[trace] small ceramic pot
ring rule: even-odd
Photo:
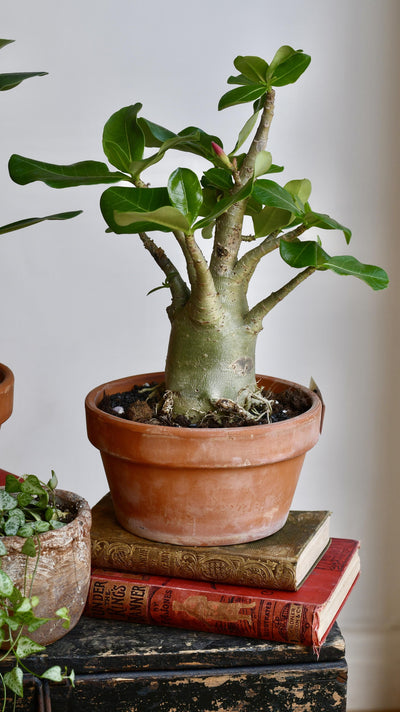
[[[279,530],[286,522],[305,454],[317,442],[320,432],[322,405],[317,395],[310,390],[287,381],[262,376],[258,377],[260,384],[276,393],[294,385],[307,393],[311,407],[303,414],[286,421],[265,425],[230,428],[178,428],[132,422],[103,412],[98,406],[104,394],[128,391],[136,384],[163,381],[163,373],[151,373],[110,382],[92,390],[85,399],[88,439],[100,450],[110,489],[116,516],[121,525],[138,536],[167,543],[204,546],[242,543],[262,538]]]
[[[13,406],[14,376],[11,370],[6,366],[0,363],[0,425],[8,419],[12,412]]]
[[[40,644],[47,645],[62,637],[76,625],[82,613],[87,597],[90,580],[90,566],[91,562],[90,545],[91,511],[86,500],[71,492],[57,490],[58,499],[76,514],[73,521],[61,528],[40,534],[40,554],[38,564],[33,578],[32,595],[39,596],[39,603],[35,610],[36,616],[52,618],[58,609],[65,606],[69,609],[71,624],[68,630],[62,627],[62,620],[50,620],[33,633],[26,634]],[[18,536],[9,536],[2,539],[8,553],[2,559],[3,569],[20,590],[24,591],[25,569],[27,558],[21,551],[25,539]],[[27,587],[28,591],[37,559],[28,557]]]

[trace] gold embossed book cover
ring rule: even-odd
[[[91,533],[92,549],[92,566],[120,571],[150,574],[257,587],[293,591],[299,588],[318,562],[329,544],[330,513],[326,511],[291,511],[284,527],[275,534],[260,540],[243,544],[207,547],[174,545],[157,542],[138,537],[121,527],[115,518],[110,492],[93,507],[92,513],[93,521]]]

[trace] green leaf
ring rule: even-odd
[[[0,39],[0,50],[9,44],[13,43],[16,40]]]
[[[254,85],[254,81],[251,80],[242,74],[241,74],[237,76],[232,76],[228,77],[227,82],[228,84],[243,85]]]
[[[176,134],[168,129],[152,122],[142,117],[138,117],[138,126],[142,129],[145,139],[145,145],[148,147],[159,147],[168,140],[176,137]]]
[[[203,202],[203,198],[201,186],[197,176],[194,172],[186,168],[177,168],[170,176],[168,180],[168,192],[171,203],[176,208],[186,217],[191,226],[198,215]]]
[[[30,474],[25,477],[21,485],[21,492],[32,495],[43,496],[44,491],[43,487],[39,479],[36,475],[32,475]]]
[[[0,235],[25,228],[47,220],[65,220],[73,218],[82,213],[82,210],[73,211],[55,214],[47,216],[41,217],[36,217],[25,219],[20,220],[0,227]]]
[[[9,90],[17,86],[26,79],[38,76],[44,76],[48,74],[47,72],[18,72],[16,73],[4,73],[0,74],[0,91]]]
[[[248,86],[241,86],[227,92],[221,98],[218,105],[218,110],[222,110],[231,106],[254,101],[264,95],[266,91],[266,86],[253,85]]]
[[[60,666],[56,665],[57,666],[53,666],[45,671],[45,672],[41,674],[41,678],[50,680],[54,682],[60,682],[64,679],[64,675],[63,674]]]
[[[37,521],[33,523],[33,525],[34,531],[38,533],[42,533],[50,530],[50,523],[45,521]]]
[[[311,61],[311,57],[303,52],[301,49],[293,52],[287,59],[279,63],[274,69],[273,74],[270,80],[272,86],[281,87],[296,82],[297,80],[306,69]]]
[[[273,181],[266,179],[260,179],[255,182],[253,192],[253,197],[261,204],[279,208],[283,210],[288,210],[295,215],[299,215],[299,210],[291,194],[286,190]]]
[[[317,242],[311,241],[295,241],[291,242],[281,239],[280,244],[280,253],[282,257],[291,267],[302,268],[309,266],[324,270],[329,269],[340,275],[357,277],[363,281],[375,290],[380,290],[386,288],[389,282],[387,273],[383,269],[373,265],[364,264],[360,262],[355,258],[351,256],[340,256],[332,257],[327,254]]]
[[[14,588],[14,584],[8,575],[4,571],[0,570],[0,596],[4,598],[8,598],[12,593]]]
[[[107,183],[114,183],[122,180],[126,180],[127,176],[121,173],[110,172],[106,164],[96,161],[84,161],[69,165],[61,165],[46,163],[15,154],[9,159],[9,172],[12,179],[18,184],[23,185],[37,181],[41,181],[50,187],[55,188],[64,188],[85,185],[93,185]]]
[[[129,173],[132,162],[142,159],[145,145],[145,140],[143,132],[137,121],[137,117],[138,111],[142,108],[142,104],[138,103],[121,109],[112,115],[105,125],[103,133],[103,149],[109,161],[113,165],[119,170]]]
[[[330,229],[337,229],[343,231],[347,244],[350,242],[351,236],[352,234],[350,229],[344,226],[332,218],[328,215],[315,212],[311,211],[304,214],[303,219],[303,223],[309,227],[316,227],[329,230]]]
[[[269,66],[268,75],[269,80],[273,75],[274,70],[282,63],[288,59],[294,54],[295,54],[295,50],[291,47],[287,45],[284,45],[279,48],[275,54],[274,57]]]
[[[262,211],[255,215],[253,215],[253,221],[255,233],[255,237],[260,237],[268,235],[276,230],[281,229],[289,224],[292,218],[292,213],[289,211],[274,207],[267,206]]]
[[[17,533],[19,537],[20,536],[25,538],[28,537],[32,537],[34,533],[34,529],[32,525],[26,524],[24,524],[24,525],[20,527]]]
[[[23,697],[23,673],[22,669],[16,666],[10,671],[6,672],[3,676],[3,680],[6,686],[15,694],[20,697]]]
[[[25,521],[25,517],[23,513],[20,509],[14,509],[8,519],[4,525],[4,532],[6,536],[12,536],[16,535],[20,527],[24,525]]]
[[[28,612],[32,610],[32,605],[30,599],[26,597],[24,597],[20,605],[17,607],[16,612],[19,613],[23,613]]]
[[[43,652],[46,648],[44,646],[30,639],[29,637],[21,635],[18,641],[16,651],[16,655],[21,659],[33,654]]]
[[[206,171],[203,175],[202,184],[206,187],[212,186],[217,188],[223,191],[231,190],[234,185],[231,172],[220,167],[216,167]]]
[[[8,554],[7,550],[3,542],[0,537],[0,556],[3,556]]]
[[[19,492],[21,489],[21,480],[13,475],[9,474],[7,476],[6,474],[5,487],[5,491],[12,493]]]
[[[12,495],[7,492],[1,489],[0,494],[0,510],[5,511],[9,511],[17,507],[17,501]]]
[[[262,83],[265,87],[268,68],[267,62],[261,58],[256,56],[239,56],[235,58],[234,63],[235,68],[250,80],[257,83]]]
[[[307,203],[311,194],[312,188],[311,183],[308,179],[299,179],[297,180],[292,180],[285,184],[284,189],[288,191],[296,201],[297,198],[300,202],[299,207],[304,210],[304,207]]]
[[[255,168],[255,178],[265,174],[270,170],[272,163],[272,157],[269,151],[261,151],[256,155]]]
[[[69,611],[67,607],[62,607],[56,611],[55,615],[63,621],[62,627],[68,630],[69,629],[71,620]]]
[[[239,133],[238,139],[233,150],[229,155],[231,156],[236,153],[239,149],[244,143],[254,128],[256,124],[260,110],[256,110],[252,115],[247,121]]]
[[[116,233],[135,233],[158,229],[162,231],[170,231],[165,226],[160,225],[156,228],[153,222],[146,220],[146,213],[151,212],[161,207],[169,204],[169,198],[167,189],[162,187],[158,188],[115,187],[106,190],[101,197],[100,202],[101,211],[106,222],[112,231]],[[142,213],[142,221],[129,225],[123,226],[115,220],[114,213],[126,213],[129,212]]]
[[[172,230],[179,230],[185,233],[191,232],[191,226],[187,218],[176,208],[167,205],[150,212],[124,212],[114,211],[114,219],[116,223],[122,227],[130,227],[136,223],[141,224],[144,220],[152,226],[148,229],[158,230],[159,226],[163,226]]]
[[[220,200],[216,203],[208,214],[194,225],[194,229],[199,229],[207,226],[228,209],[231,205],[247,198],[251,193],[253,186],[253,179],[251,178],[240,190],[233,195],[230,195]]]
[[[33,538],[29,537],[30,538],[27,538],[21,550],[24,554],[33,558],[37,555],[35,543]]]

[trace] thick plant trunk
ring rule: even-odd
[[[198,421],[213,408],[214,403],[221,399],[231,399],[240,405],[245,404],[247,396],[256,391],[255,368],[255,356],[256,334],[245,325],[242,314],[233,312],[231,307],[223,308],[219,319],[214,323],[199,323],[191,317],[190,302],[175,315],[172,324],[171,333],[166,363],[166,388],[173,393],[173,413],[184,414],[194,422]]]

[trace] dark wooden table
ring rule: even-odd
[[[45,654],[28,658],[30,668],[38,673],[51,665],[59,664],[75,671],[76,681],[74,689],[69,683],[56,684],[39,681],[35,678],[26,678],[24,700],[18,700],[16,710],[45,712],[166,712],[340,712],[346,710],[347,668],[343,638],[336,623],[321,649],[319,659],[310,648],[265,641],[86,618],[82,618],[74,630],[48,648]]]

